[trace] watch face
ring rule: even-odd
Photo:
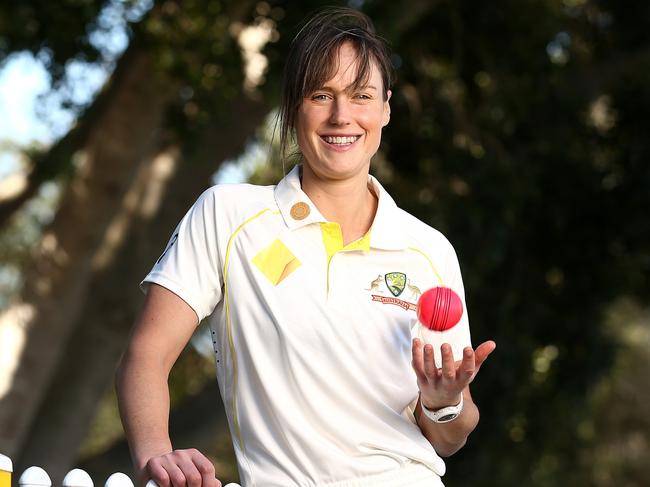
[[[438,417],[438,422],[442,423],[451,421],[457,417],[458,417],[459,414],[457,413],[451,413],[453,414],[448,414],[440,417],[439,419]]]

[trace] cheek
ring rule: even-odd
[[[296,132],[298,134],[302,134],[302,138],[307,138],[311,136],[317,129],[322,119],[323,115],[313,110],[308,112],[303,111],[299,111],[296,119],[295,126],[297,127]]]
[[[383,125],[383,119],[382,114],[380,114],[375,111],[371,112],[373,113],[369,113],[361,119],[359,119],[362,126],[366,131],[368,138],[379,143],[379,139],[381,138],[381,133]]]
[[[378,109],[375,107],[371,108],[359,113],[358,121],[369,131],[375,131],[380,130],[383,125],[384,117],[384,113],[383,109]]]
[[[367,131],[368,143],[368,152],[374,154],[376,153],[379,148],[381,141],[382,127],[383,129],[383,112],[372,111],[374,112],[369,113],[365,121],[365,126]]]
[[[304,155],[310,153],[310,146],[306,137],[304,131],[298,130],[296,132],[296,142],[300,153]]]
[[[303,147],[308,139],[309,129],[308,119],[303,114],[299,113],[296,119],[295,126],[296,141],[301,148]]]

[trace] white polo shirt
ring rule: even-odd
[[[143,282],[154,282],[176,293],[194,309],[200,320],[209,317],[213,338],[218,382],[228,415],[242,486],[320,486],[363,479],[414,464],[422,464],[441,477],[446,467],[414,422],[412,410],[419,391],[411,364],[412,333],[421,334],[438,348],[444,342],[451,343],[457,359],[471,342],[466,311],[458,326],[440,334],[416,325],[415,304],[420,293],[436,285],[450,286],[465,300],[456,253],[443,235],[397,207],[379,183],[370,175],[369,186],[378,197],[378,208],[372,227],[366,236],[343,247],[339,224],[327,222],[302,190],[297,166],[277,186],[227,185],[212,187],[202,194],[177,227],[163,255]]]

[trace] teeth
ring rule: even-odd
[[[333,136],[324,136],[323,139],[327,142],[331,144],[340,144],[338,145],[351,144],[353,143],[360,137],[356,136],[349,136],[345,137]]]

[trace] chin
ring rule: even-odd
[[[369,171],[369,165],[358,165],[356,166],[337,166],[324,168],[319,171],[319,175],[326,177],[330,179],[341,180],[349,179],[362,174],[367,175]]]

